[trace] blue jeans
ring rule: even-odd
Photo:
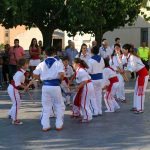
[[[17,65],[13,65],[9,64],[8,68],[9,72],[9,81],[13,80],[13,77],[14,75],[17,71]]]
[[[2,77],[3,79],[2,74],[2,65],[0,65],[0,86],[2,86]]]

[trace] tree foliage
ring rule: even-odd
[[[44,44],[47,45],[48,43],[51,44],[52,35],[55,29],[67,30],[70,35],[75,35],[78,30],[81,34],[86,33],[91,33],[97,36],[95,37],[100,37],[107,31],[111,31],[116,28],[123,26],[128,23],[129,24],[133,24],[137,17],[140,12],[140,9],[142,5],[143,0],[23,0],[1,0],[0,5],[0,23],[7,28],[11,28],[18,25],[25,25],[30,28],[34,26],[39,28],[43,34]],[[98,42],[101,40],[97,38]]]
[[[71,29],[73,30],[68,29],[74,34],[74,32],[78,29],[80,29],[81,33],[83,32],[88,33],[94,33],[95,36],[98,41],[98,43],[100,43],[100,39],[105,32],[115,30],[113,29],[118,28],[125,25],[126,24],[132,25],[135,21],[137,19],[138,15],[140,12],[140,10],[142,3],[143,0],[99,0],[95,0],[89,1],[91,0],[85,0],[87,5],[89,6],[89,10],[86,18],[91,19],[86,22],[85,21],[85,20],[77,16],[75,16],[76,18],[74,21],[75,26]],[[71,15],[71,9],[70,9],[68,14]],[[69,16],[72,18],[74,14],[72,12],[72,16]],[[79,23],[77,27],[76,24],[78,23]],[[79,15],[82,16],[82,13]],[[81,21],[83,22],[80,23],[80,20]]]
[[[29,28],[34,27],[38,27],[42,33],[43,34],[44,44],[46,46],[51,44],[52,35],[55,29],[65,29],[66,20],[65,22],[66,14],[65,5],[63,0],[16,0],[1,0],[2,4],[1,9],[2,7],[2,12],[0,15],[0,23],[7,28],[10,28],[15,27],[18,25],[24,25],[28,27]]]

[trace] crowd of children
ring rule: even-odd
[[[119,44],[114,44],[114,52],[111,57],[107,57],[103,59],[99,54],[99,49],[95,46],[91,48],[91,53],[88,52],[86,44],[82,44],[80,53],[76,57],[73,61],[70,67],[68,57],[64,56],[62,60],[56,56],[56,52],[53,47],[46,50],[45,49],[46,57],[44,61],[37,65],[33,72],[33,80],[37,79],[42,81],[42,110],[41,117],[42,131],[46,132],[51,129],[50,118],[51,116],[56,117],[56,121],[55,125],[57,130],[59,131],[63,129],[65,106],[70,105],[72,109],[72,113],[71,118],[80,118],[76,120],[78,120],[82,123],[86,123],[91,121],[93,117],[101,116],[103,112],[102,101],[102,94],[104,90],[104,100],[107,110],[106,108],[105,112],[114,112],[120,109],[118,102],[119,99],[122,102],[126,102],[124,84],[125,84],[124,80],[126,80],[126,73],[135,71],[138,74],[135,87],[133,106],[134,107],[130,110],[137,114],[143,113],[144,107],[145,92],[147,85],[149,76],[147,71],[144,65],[138,56],[131,50],[131,45],[127,44],[123,45],[122,50]],[[22,122],[18,119],[17,115],[19,110],[20,102],[19,88],[22,88],[26,91],[32,83],[32,81],[25,85],[25,73],[28,67],[28,62],[24,59],[20,59],[18,62],[19,67],[11,82],[8,87],[8,93],[11,99],[13,104],[9,112],[9,116],[12,120],[12,124],[22,124]],[[76,83],[76,92],[72,100],[71,98],[71,92],[70,86],[72,83]]]

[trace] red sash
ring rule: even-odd
[[[84,69],[86,69],[80,65],[76,71],[75,72],[72,78],[71,77],[71,81],[73,81],[75,79],[78,72],[81,68]]]
[[[74,105],[78,107],[82,106],[81,105],[81,102],[82,94],[84,86],[81,88],[80,88],[75,97],[74,101]],[[87,80],[86,83],[86,85],[91,82],[91,80]]]
[[[17,86],[15,86],[15,84],[14,80],[11,80],[11,84],[14,88],[18,90],[20,88]]]
[[[110,67],[105,67],[108,68],[115,72],[115,71],[112,67],[108,66]]]
[[[137,72],[138,76],[138,87],[137,92],[138,96],[140,96],[144,94],[144,88],[145,76],[149,75],[148,74],[148,72],[146,68],[144,66],[142,69]]]
[[[69,82],[69,81],[67,77],[64,77],[63,79],[67,84],[68,86]]]
[[[19,86],[17,86],[15,85],[15,81],[13,80],[11,80],[11,84],[15,89],[19,90]],[[24,72],[20,69],[17,70],[23,73]],[[26,77],[26,72],[24,74]]]
[[[109,79],[110,83],[108,87],[107,88],[107,93],[108,91],[107,95],[107,99],[112,89],[113,84],[117,82],[119,82],[118,77],[116,76],[114,77],[113,77]]]

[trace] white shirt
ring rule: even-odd
[[[44,80],[59,79],[59,73],[64,72],[64,68],[63,64],[59,61],[58,61],[53,57],[49,57],[46,59],[51,58],[55,59],[55,61],[51,67],[49,69],[48,67],[45,62],[46,61],[41,62],[36,68],[33,72],[33,74],[38,75],[40,75],[40,79],[43,81]]]
[[[79,83],[83,82],[84,81],[91,79],[91,78],[86,70],[82,68],[78,68],[76,71],[77,75],[76,73],[76,82]]]
[[[87,49],[87,54],[88,52],[91,57],[91,47],[90,47],[88,48]]]
[[[88,72],[89,74],[93,74],[102,73],[103,70],[105,66],[103,58],[101,56],[101,58],[100,62],[98,62],[95,60],[91,58],[88,60],[88,67],[89,65]]]
[[[132,72],[136,71],[134,72],[137,72],[143,68],[144,67],[146,66],[142,63],[141,59],[133,55],[129,55],[126,59],[127,67],[124,69],[131,71]],[[125,58],[124,61],[125,63]]]
[[[123,69],[122,58],[121,56],[121,59],[119,55],[116,55],[112,57],[111,58],[109,62],[110,66],[115,70],[118,70],[117,67],[121,67],[119,68]]]
[[[69,64],[66,68],[64,65],[65,77],[70,78],[74,73],[74,72],[71,66]]]
[[[74,58],[78,58],[82,59],[83,60],[87,63],[88,63],[88,61],[91,57],[89,53],[85,53],[87,54],[85,55],[84,56],[82,52],[79,58],[79,56],[79,54],[75,56],[77,57]]]
[[[21,71],[18,70],[13,77],[14,83],[15,81],[15,86],[19,86],[23,83],[25,82],[25,75],[24,74],[26,71],[22,69],[20,69]]]
[[[113,77],[117,76],[116,72],[109,68],[104,68],[103,73],[103,81],[104,85],[109,85],[110,83],[109,79]]]
[[[113,52],[111,48],[109,46],[106,48],[105,49],[102,45],[99,49],[99,53],[101,57],[105,59],[106,58],[111,56]]]

